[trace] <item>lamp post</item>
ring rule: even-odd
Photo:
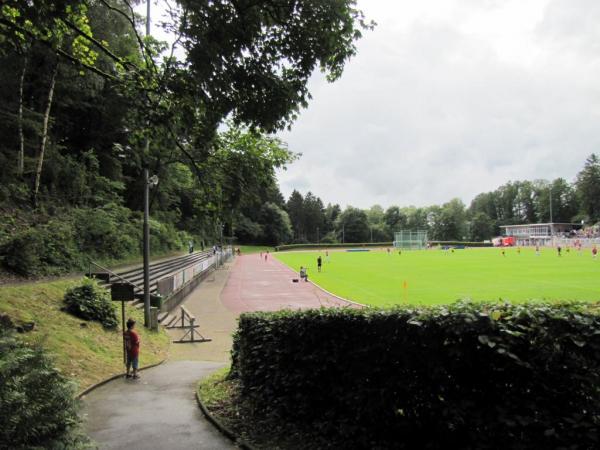
[[[148,168],[144,168],[144,206],[143,229],[143,258],[144,292],[144,324],[146,328],[150,327],[150,292],[149,269],[149,257],[150,253],[149,236],[149,190],[151,186],[156,186],[158,183],[158,177],[155,175],[150,178]]]

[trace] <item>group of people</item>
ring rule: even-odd
[[[307,268],[303,266],[300,266],[300,270],[299,272],[300,278],[304,280],[305,282],[308,281],[308,277]],[[319,273],[322,271],[322,267],[323,261],[321,256],[320,254],[317,258],[317,269]],[[325,251],[325,256],[326,260],[328,263],[330,262],[328,250]]]

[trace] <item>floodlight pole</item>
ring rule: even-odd
[[[149,269],[149,256],[150,252],[149,241],[149,172],[147,167],[144,167],[143,175],[144,183],[144,205],[143,228],[143,270],[144,292],[144,326],[149,329],[150,326],[150,292]],[[147,0],[146,34],[146,36],[150,36],[151,0]],[[149,139],[147,136],[145,144],[145,156],[148,157],[149,149]]]
[[[146,328],[150,327],[150,292],[149,269],[149,256],[150,252],[149,241],[149,172],[147,167],[143,170],[144,188],[144,205],[143,228],[143,269],[144,291],[144,324]]]
[[[318,226],[317,229],[317,243],[320,244],[319,228]]]
[[[550,228],[551,236],[555,235],[554,234],[553,229],[553,219],[552,200],[552,184],[550,184],[549,189],[549,200],[550,202],[549,206],[550,218]]]

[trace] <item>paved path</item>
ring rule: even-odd
[[[227,438],[221,435],[203,416],[194,398],[195,386],[200,378],[209,374],[224,364],[195,361],[173,361],[142,372],[140,380],[132,381],[121,378],[104,385],[85,396],[83,413],[87,433],[104,449],[146,449],[150,450],[179,449],[200,449],[215,450],[236,448]]]
[[[236,448],[202,416],[194,397],[198,380],[228,363],[232,340],[231,336],[236,327],[238,314],[245,311],[309,308],[324,306],[356,307],[351,304],[326,293],[311,283],[293,283],[291,278],[298,278],[298,274],[270,256],[266,262],[257,255],[245,255],[237,258],[203,282],[185,301],[186,308],[196,316],[200,325],[199,332],[213,341],[193,344],[172,344],[168,361],[160,366],[141,372],[141,379],[135,382],[119,378],[85,395],[83,412],[86,431],[103,449],[203,449],[210,450]],[[174,340],[180,337],[181,330],[168,330]]]
[[[302,281],[295,283],[291,279],[299,278],[298,274],[269,254],[267,262],[258,255],[246,255],[236,258],[233,270],[221,295],[221,301],[225,307],[237,314],[249,311],[270,311],[284,309],[298,309],[326,307],[357,307],[356,305],[338,298],[324,291],[312,283]]]

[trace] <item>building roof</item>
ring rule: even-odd
[[[541,226],[564,225],[578,226],[582,226],[581,225],[580,223],[559,223],[553,222],[555,223],[532,223],[528,224],[508,225],[500,226],[500,228],[509,228],[520,227]]]

